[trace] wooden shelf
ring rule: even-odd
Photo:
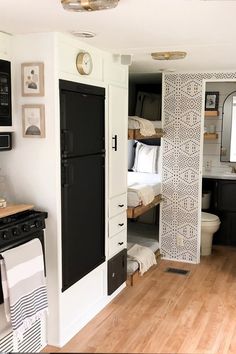
[[[159,204],[162,200],[162,198],[161,194],[159,195],[157,195],[152,202],[145,206],[143,205],[135,207],[128,207],[127,210],[127,217],[131,219],[136,218],[154,207]]]
[[[216,133],[204,133],[204,139],[207,140],[214,140],[218,139],[218,134]]]
[[[218,117],[219,115],[219,111],[205,111],[205,117]]]
[[[156,133],[155,135],[148,136],[144,136],[141,134],[139,129],[128,129],[128,140],[135,140],[148,139],[159,138],[163,137],[164,133],[162,129],[159,129],[157,128],[155,129]]]

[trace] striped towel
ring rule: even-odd
[[[19,340],[22,341],[24,332],[37,320],[46,314],[48,307],[46,285],[44,273],[44,264],[43,260],[42,247],[39,239],[35,239],[24,244],[1,253],[3,259],[1,261],[1,273],[5,312],[7,320],[11,322],[14,336]]]

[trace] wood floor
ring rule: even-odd
[[[47,347],[43,352],[98,353],[167,353],[236,354],[236,248],[214,246],[213,255],[201,258],[201,264],[195,265],[165,261],[160,261],[158,265],[151,270],[133,287],[127,288],[65,346],[59,350],[53,347]],[[187,269],[191,272],[186,276],[175,274],[166,273],[165,269],[170,266]]]

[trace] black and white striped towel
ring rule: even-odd
[[[6,317],[8,321],[11,321],[13,332],[17,339],[22,340],[24,332],[37,320],[46,314],[48,306],[47,298],[46,283],[44,273],[44,266],[42,250],[42,246],[38,238],[24,244],[1,253],[3,259],[1,261],[1,268],[2,284]]]

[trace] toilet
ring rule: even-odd
[[[213,234],[218,230],[220,225],[220,221],[219,217],[213,214],[202,212],[201,215],[201,255],[204,256],[210,255],[212,250],[212,244]]]

